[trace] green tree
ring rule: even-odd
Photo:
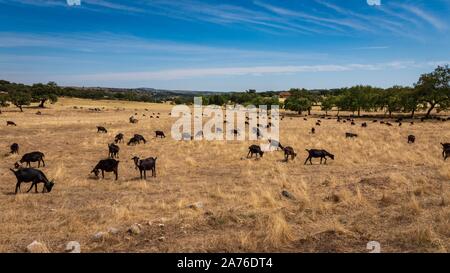
[[[387,89],[381,92],[380,93],[378,104],[380,108],[385,109],[388,113],[390,118],[391,116],[392,118],[392,113],[395,112],[400,112],[404,107],[403,103],[405,103],[402,99],[401,95],[404,88],[400,86],[394,86],[392,87]]]
[[[284,108],[288,110],[297,111],[300,115],[305,111],[310,111],[312,105],[310,100],[308,98],[302,97],[296,97],[292,96],[288,98],[287,98],[285,102],[284,103]]]
[[[427,104],[428,108],[426,115],[427,119],[429,117],[433,109],[439,106],[441,110],[448,109],[450,102],[450,88],[449,84],[450,78],[450,69],[448,65],[444,66],[438,66],[433,72],[426,74],[421,75],[416,85],[420,99],[423,103]]]
[[[19,108],[22,113],[23,111],[23,106],[28,105],[30,105],[32,99],[31,94],[32,93],[25,91],[27,90],[18,90],[10,93],[9,94],[9,98],[12,104]]]
[[[324,111],[325,111],[325,114],[327,117],[328,111],[332,110],[332,109],[335,105],[336,101],[336,97],[331,95],[329,95],[322,99],[321,104],[321,110]]]
[[[58,98],[59,88],[55,82],[50,82],[45,85],[41,83],[36,84],[32,85],[31,90],[32,101],[38,101],[39,103],[39,107],[44,109],[46,101],[51,101],[49,102],[53,103],[57,102]]]
[[[411,112],[411,118],[414,118],[415,113],[418,109],[418,107],[420,103],[420,97],[418,93],[417,89],[409,87],[404,87],[400,90],[398,90],[400,99],[400,103],[402,107],[403,112]]]

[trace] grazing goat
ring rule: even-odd
[[[361,127],[367,127],[367,123],[365,122],[361,124]]]
[[[446,155],[449,154],[450,156],[450,143],[439,143],[441,144],[443,149],[442,154],[442,156],[444,157],[444,161],[448,156]]]
[[[355,125],[357,124],[353,121],[351,121],[351,125]]]
[[[31,167],[31,162],[38,162],[38,169],[40,166],[41,161],[43,163],[43,167],[45,167],[45,164],[44,159],[45,155],[41,152],[38,151],[29,153],[23,155],[20,161],[21,164],[25,162],[27,167]]]
[[[143,136],[139,134],[135,134],[134,137],[136,140],[137,138],[139,145],[141,141],[142,141],[145,145],[147,141],[146,140]]]
[[[198,137],[203,137],[204,135],[202,130],[201,130],[197,132],[195,136]]]
[[[11,121],[7,121],[6,124],[8,126],[17,126],[17,124],[15,122]]]
[[[101,126],[97,126],[97,133],[107,133],[107,129],[105,127]]]
[[[288,162],[289,156],[291,156],[291,160],[294,160],[297,155],[292,147],[288,146],[283,148],[285,159],[286,162]]]
[[[113,172],[115,175],[115,180],[118,180],[118,165],[120,161],[118,161],[114,159],[107,159],[103,160],[100,160],[98,163],[91,172],[92,173],[94,173],[96,177],[98,177],[100,170],[102,174],[102,178],[104,178],[104,172]]]
[[[249,150],[249,151],[247,155],[247,159],[248,158],[250,154],[250,158],[253,157],[253,154],[256,154],[256,158],[258,158],[258,154],[261,156],[259,157],[263,157],[264,152],[262,151],[260,146],[258,145],[252,145],[248,148]]]
[[[409,135],[408,138],[408,145],[410,143],[414,143],[415,141],[415,136],[413,135]]]
[[[259,128],[253,127],[252,131],[256,134],[258,140],[260,137],[263,137],[263,135]]]
[[[116,144],[118,143],[122,143],[124,138],[124,137],[123,133],[120,133],[115,136],[115,140],[114,140]]]
[[[163,131],[155,131],[156,139],[157,137],[164,138],[165,138],[165,135]]]
[[[19,145],[17,143],[13,143],[10,147],[10,151],[11,149],[10,153],[13,154],[18,154],[19,152]]]
[[[141,141],[145,144],[146,142],[145,138],[143,136],[136,134],[129,140],[130,141],[126,144],[129,146],[132,145],[136,145],[141,143]]]
[[[315,134],[315,128],[313,128],[315,127],[311,128],[311,134]]]
[[[450,149],[447,149],[443,150],[444,161],[445,160],[449,157],[450,157]]]
[[[322,124],[320,122],[315,122],[317,123],[314,125],[319,126]]]
[[[275,147],[276,150],[281,149],[282,151],[284,147],[283,147],[279,141],[270,139],[268,140],[270,145],[269,144],[270,149],[271,147]]]
[[[348,133],[348,131],[345,135],[346,138],[353,138],[358,137],[358,135],[353,133]]]
[[[30,192],[34,185],[35,188],[35,192],[37,193],[37,184],[41,183],[45,184],[44,185],[42,192],[43,194],[45,191],[50,192],[51,192],[53,185],[54,187],[54,183],[53,181],[49,181],[43,172],[39,170],[31,168],[19,168],[17,171],[10,169],[13,172],[17,179],[17,181],[15,189],[15,194],[17,194],[20,189],[21,182],[22,183],[27,183],[32,182],[31,186],[28,190],[27,192]]]
[[[138,168],[140,172],[140,177],[142,180],[143,176],[145,180],[146,178],[146,172],[147,170],[151,170],[152,172],[152,177],[156,177],[156,163],[157,157],[154,158],[152,157],[142,160],[141,160],[136,156],[131,159],[134,161],[137,170]]]
[[[193,136],[191,134],[187,133],[182,133],[181,138],[181,140],[186,141],[193,140]],[[220,129],[221,132],[221,129],[220,128],[216,128],[217,133]]]
[[[133,124],[134,124],[138,123],[138,119],[137,119],[132,116],[129,118],[129,122]]]
[[[109,157],[113,158],[117,158],[119,157],[119,153],[120,149],[119,146],[118,146],[114,144],[110,144],[108,145],[109,153]]]
[[[313,149],[309,150],[307,148],[306,150],[309,154],[306,160],[305,161],[304,165],[306,165],[308,160],[312,166],[312,158],[320,158],[320,164],[322,164],[322,160],[325,159],[325,165],[327,161],[327,156],[334,160],[334,155],[330,153],[325,150],[321,150]]]

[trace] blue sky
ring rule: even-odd
[[[0,0],[0,78],[25,83],[56,81],[60,85],[124,87],[148,87],[191,90],[241,91],[246,89],[269,90],[284,90],[292,87],[305,88],[330,88],[362,84],[384,87],[396,84],[412,85],[421,73],[432,71],[437,65],[450,63],[450,0],[237,0],[233,1],[197,0],[140,0],[130,1],[108,0],[81,0],[81,5],[68,5],[67,0]]]

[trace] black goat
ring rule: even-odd
[[[121,133],[120,133],[115,136],[115,140],[114,140],[116,144],[118,143],[122,143],[124,138],[124,135]]]
[[[134,137],[134,138],[138,140],[139,143],[142,141],[145,145],[147,141],[146,140],[143,136],[139,134],[135,134]]]
[[[137,170],[138,168],[140,172],[140,177],[142,180],[143,176],[145,180],[146,178],[146,172],[147,170],[151,170],[152,172],[152,177],[156,177],[156,163],[157,157],[154,158],[152,157],[142,160],[141,160],[136,156],[131,159],[134,161]]]
[[[20,161],[20,163],[22,163],[26,162],[26,166],[29,167],[31,167],[31,162],[38,162],[38,169],[40,166],[41,161],[43,163],[43,167],[45,167],[45,164],[44,159],[45,155],[41,152],[38,151],[29,153],[23,155]]]
[[[133,124],[134,124],[138,123],[138,119],[137,119],[132,116],[129,118],[129,122]]]
[[[367,127],[367,123],[365,122],[361,124],[361,127]]]
[[[129,141],[127,145],[131,145],[133,144],[134,145],[142,143],[140,142],[142,141],[145,145],[146,141],[145,139],[142,135],[136,134],[135,134]]]
[[[11,121],[7,121],[6,124],[8,126],[17,126],[17,124],[15,122]]]
[[[313,128],[315,127],[311,128],[311,134],[315,134],[315,128]]]
[[[247,158],[248,158],[250,154],[250,157],[253,157],[253,154],[256,154],[256,158],[257,158],[259,153],[260,157],[263,157],[264,152],[262,151],[260,146],[258,145],[251,145],[249,148],[249,153],[248,151]]]
[[[292,147],[288,146],[283,148],[285,159],[286,162],[288,162],[289,156],[291,156],[291,160],[294,160],[297,155]]]
[[[346,138],[353,138],[358,137],[358,135],[353,133],[348,133],[348,131],[345,135]]]
[[[415,136],[413,135],[409,135],[408,138],[408,143],[414,143],[415,141]]]
[[[443,150],[444,161],[445,160],[449,157],[450,157],[450,149],[447,149]]]
[[[104,172],[113,172],[115,175],[115,180],[118,180],[118,165],[120,161],[118,161],[114,159],[106,159],[104,160],[100,160],[98,163],[91,172],[92,173],[94,173],[96,177],[98,177],[100,170],[102,173],[102,178],[104,178]]]
[[[109,157],[114,158],[118,158],[119,156],[120,147],[114,144],[110,144],[108,145],[109,153]]]
[[[275,147],[277,151],[279,149],[283,150],[284,148],[280,142],[276,140],[269,139],[268,141],[270,145],[270,147]]]
[[[97,133],[107,133],[107,129],[105,127],[101,126],[97,126]]]
[[[304,165],[306,165],[306,164],[309,159],[309,161],[312,166],[312,158],[320,158],[320,164],[322,164],[322,160],[325,159],[325,165],[327,161],[327,156],[334,160],[334,155],[330,153],[325,150],[321,150],[313,149],[310,150],[306,149],[306,150],[309,154],[306,160],[305,161]]]
[[[157,137],[164,138],[165,138],[165,135],[163,131],[155,131],[156,139]]]
[[[37,192],[37,184],[40,183],[44,183],[44,186],[42,192],[43,194],[45,191],[50,192],[51,192],[53,185],[54,187],[54,182],[48,180],[43,172],[39,170],[31,168],[19,168],[17,171],[10,169],[13,172],[17,179],[17,181],[15,189],[15,194],[17,194],[20,189],[21,182],[22,183],[27,183],[32,182],[31,186],[28,190],[27,192],[30,192],[34,185],[36,194]]]
[[[439,143],[441,144],[443,149],[442,154],[442,155],[444,159],[444,160],[448,157],[447,154],[449,154],[450,156],[450,143]]]
[[[10,151],[11,149],[10,153],[13,154],[18,154],[19,152],[19,145],[17,143],[13,143],[10,147]]]

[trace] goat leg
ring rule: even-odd
[[[21,182],[17,182],[15,190],[15,194],[18,194],[16,193],[20,190],[20,186]]]
[[[27,191],[27,193],[29,193],[33,187],[34,185],[35,187],[35,185],[34,181],[31,185],[31,186]]]

